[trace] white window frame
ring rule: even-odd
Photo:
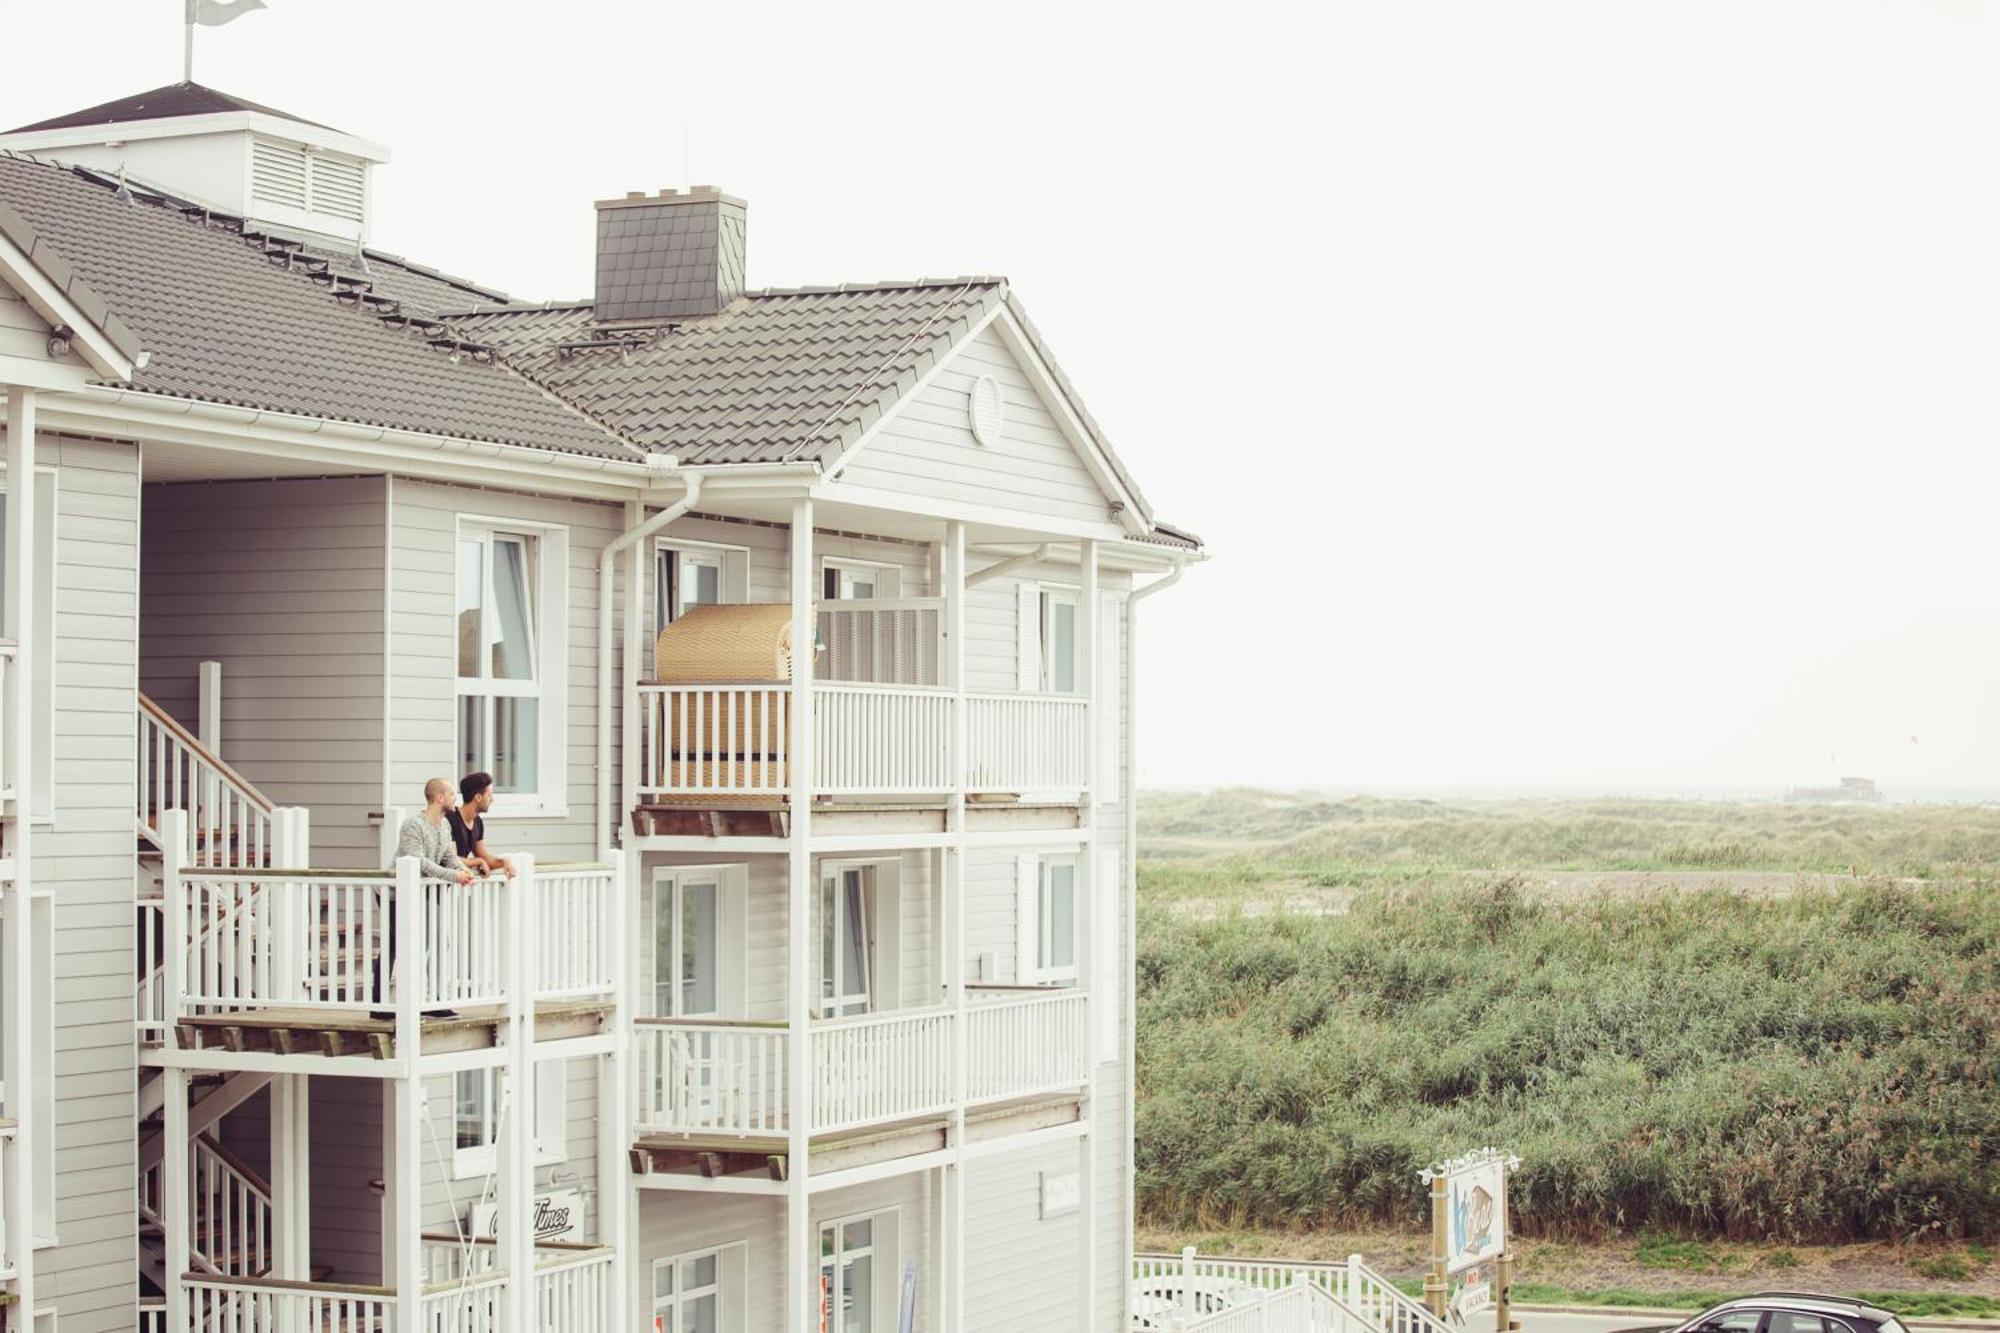
[[[745,984],[748,962],[747,896],[749,866],[745,863],[717,863],[694,865],[662,865],[654,867],[646,913],[644,1009],[653,1018],[696,1017],[747,1018]],[[681,1013],[678,983],[671,991],[668,1012],[660,1012],[658,1000],[662,979],[657,935],[663,894],[671,902],[677,902],[689,882],[700,883],[713,879],[717,887],[716,928],[717,1008],[713,1015],[690,1015]],[[677,933],[681,914],[675,909],[672,919]],[[677,959],[679,939],[671,946]]]
[[[32,772],[28,775],[26,808],[31,821],[40,826],[54,823],[55,710],[54,706],[56,579],[58,529],[61,513],[58,489],[61,470],[52,464],[35,464],[35,533],[33,606],[29,640],[34,654]],[[6,495],[6,466],[0,462],[0,501]]]
[[[715,1259],[716,1279],[713,1290],[716,1296],[717,1326],[721,1333],[747,1333],[747,1242],[737,1241],[721,1245],[658,1258],[651,1263],[646,1291],[648,1299],[648,1331],[661,1327],[659,1316],[670,1311],[677,1315],[684,1302],[676,1276],[676,1291],[668,1297],[658,1296],[658,1274],[663,1267],[677,1274],[680,1263],[709,1258]],[[677,1316],[674,1323],[675,1333],[684,1333],[685,1325]],[[695,1295],[707,1295],[709,1289],[699,1289]]]
[[[1081,670],[1082,662],[1075,656],[1070,663],[1073,686],[1068,692],[1053,689],[1052,638],[1046,629],[1051,606],[1058,603],[1072,606],[1075,616],[1072,652],[1081,655],[1083,623],[1081,589],[1077,584],[1029,580],[1017,585],[1017,689],[1024,693],[1056,694],[1071,698],[1084,696],[1088,683]]]
[[[1034,985],[1075,986],[1082,983],[1083,916],[1086,881],[1081,854],[1076,850],[1064,850],[1022,854],[1017,860],[1017,983]],[[1051,914],[1046,906],[1053,893],[1052,866],[1065,865],[1072,870],[1071,921],[1072,963],[1065,967],[1049,966],[1042,961],[1051,942]]]
[[[884,1003],[883,989],[877,944],[880,933],[882,868],[886,863],[878,859],[820,860],[815,880],[814,963],[814,989],[811,996],[814,1015],[821,1018],[844,1016],[845,1007],[859,1002],[861,1014],[875,1013],[895,1005]],[[842,890],[847,872],[861,874],[862,923],[861,952],[866,975],[862,991],[836,995],[834,1008],[829,1009],[825,989],[826,933],[830,926],[825,907],[825,880],[834,879],[837,887],[833,897],[836,923],[847,916],[846,895]],[[833,952],[836,963],[842,957],[841,938],[836,927]]]
[[[685,605],[672,607],[672,614],[663,620],[661,616],[665,580],[662,576],[662,564],[670,555],[677,561],[691,560],[717,568],[718,604],[740,604],[749,601],[748,587],[750,552],[748,547],[675,538],[654,541],[652,569],[647,573],[652,582],[651,606],[652,628],[655,635],[686,609]],[[677,592],[686,585],[677,577],[675,581]]]
[[[892,600],[902,597],[903,567],[891,563],[846,557],[828,557],[821,558],[818,588],[820,596],[824,601],[828,573],[834,574],[836,582],[835,600]],[[868,599],[857,599],[851,590],[858,575],[868,575],[873,589]]]
[[[455,1180],[490,1175],[497,1169],[497,1146],[495,1139],[502,1069],[491,1066],[482,1069],[466,1070],[452,1075],[451,1124],[453,1151],[452,1173]],[[568,1078],[567,1059],[551,1059],[533,1064],[535,1128],[534,1163],[537,1167],[553,1166],[567,1160],[567,1108]],[[485,1142],[475,1146],[458,1146],[458,1078],[479,1077],[484,1079],[483,1105]]]
[[[871,1224],[871,1236],[866,1255],[872,1260],[872,1326],[867,1333],[892,1333],[899,1326],[902,1255],[901,1208],[893,1206],[814,1220],[811,1282],[815,1299],[819,1294],[818,1285],[825,1266],[820,1253],[824,1235],[830,1228],[836,1234],[835,1271],[839,1271],[844,1250],[839,1241],[848,1225],[865,1220]],[[830,1330],[839,1327],[835,1310],[823,1309],[823,1326]],[[889,1238],[885,1249],[884,1236]]]
[[[461,702],[465,697],[532,697],[538,701],[535,790],[496,793],[488,818],[567,816],[568,805],[569,529],[567,525],[482,514],[457,514],[453,543],[452,665],[454,682],[451,721],[454,760],[464,753],[459,733]],[[532,539],[534,651],[535,678],[532,683],[457,675],[457,578],[461,544],[472,536],[484,537],[490,581],[492,538],[496,535]],[[483,757],[478,767],[490,767]]]

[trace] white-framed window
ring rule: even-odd
[[[876,873],[873,865],[832,863],[822,866],[817,910],[820,959],[819,1015],[837,1017],[870,1012],[874,1007],[874,931],[876,900]]]
[[[56,468],[37,465],[34,492],[34,576],[31,632],[33,653],[31,767],[27,785],[27,812],[37,820],[53,819],[55,581],[58,514],[57,489],[59,474]],[[0,504],[0,580],[6,578],[7,530],[4,504]],[[0,497],[5,497],[4,467],[0,467]]]
[[[1078,635],[1081,618],[1079,612],[1080,597],[1077,588],[1060,585],[1026,583],[1019,585],[1018,641],[1019,687],[1024,692],[1080,694],[1085,684],[1079,673]]]
[[[650,972],[651,1017],[745,1017],[744,975],[747,944],[747,866],[739,865],[655,867],[648,910],[651,923]]]
[[[1075,984],[1079,981],[1080,893],[1079,856],[1066,853],[1023,854],[1017,861],[1018,911],[1018,939],[1017,980],[1024,984]]]
[[[650,1333],[745,1333],[747,1244],[739,1243],[654,1260],[652,1265]]]
[[[819,1225],[820,1242],[816,1293],[820,1327],[831,1333],[891,1333],[897,1326],[899,1314],[900,1253],[898,1215],[894,1209],[823,1221]]]
[[[567,655],[567,528],[460,516],[455,559],[456,689],[455,755],[459,772],[486,771],[494,776],[495,814],[560,813],[566,807],[565,754]]]
[[[456,1179],[488,1174],[495,1170],[501,1115],[512,1113],[505,1109],[506,1071],[488,1068],[460,1071],[453,1076],[454,1174]],[[534,1156],[537,1165],[551,1165],[567,1158],[567,1064],[559,1059],[535,1063],[533,1076]]]
[[[828,556],[821,561],[821,595],[824,600],[891,599],[902,596],[902,570],[895,565]]]
[[[677,540],[656,542],[654,558],[653,626],[655,634],[694,606],[708,604],[737,604],[748,600],[748,548]]]

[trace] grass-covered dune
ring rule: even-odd
[[[1323,820],[1261,856],[1239,852],[1206,864],[1235,887],[1201,910],[1188,910],[1201,863],[1143,866],[1139,962],[1139,1189],[1147,1218],[1164,1226],[1423,1226],[1425,1201],[1417,1170],[1440,1154],[1496,1143],[1523,1156],[1514,1199],[1524,1229],[1581,1236],[1650,1228],[1739,1237],[1893,1239],[2000,1234],[2000,899],[1992,882],[1915,883],[1878,879],[1805,886],[1780,894],[1711,888],[1551,894],[1533,891],[1505,873],[1475,874],[1463,832],[1419,814],[1451,853],[1434,858],[1454,871],[1373,879],[1361,873],[1342,910],[1309,914],[1251,910],[1259,880],[1291,882],[1321,854],[1299,849],[1329,829]],[[1880,875],[1883,859],[1987,871],[2000,821],[1985,812],[1914,812],[1923,828],[1896,828],[1893,812],[1867,810],[1869,845],[1894,851],[1847,865]],[[1756,822],[1733,828],[1726,808],[1706,807],[1695,841],[1760,837]],[[1502,835],[1488,860],[1545,865],[1565,859]],[[1381,860],[1348,847],[1323,865],[1364,868]],[[1804,869],[1805,856],[1785,852],[1767,863]]]

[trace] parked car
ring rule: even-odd
[[[1251,1284],[1225,1278],[1197,1276],[1187,1280],[1178,1274],[1168,1274],[1134,1282],[1131,1327],[1134,1333],[1163,1333],[1174,1328],[1177,1320],[1199,1318],[1238,1306],[1253,1303],[1264,1293]]]
[[[1713,1307],[1680,1324],[1651,1325],[1619,1331],[1623,1333],[1909,1333],[1890,1311],[1852,1299],[1813,1293],[1766,1292],[1728,1301]]]

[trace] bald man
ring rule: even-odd
[[[470,883],[476,876],[459,858],[446,816],[451,805],[454,789],[446,779],[434,778],[427,782],[424,791],[427,805],[424,810],[406,820],[399,831],[396,857],[414,856],[421,859],[424,878],[451,881],[461,884]]]

